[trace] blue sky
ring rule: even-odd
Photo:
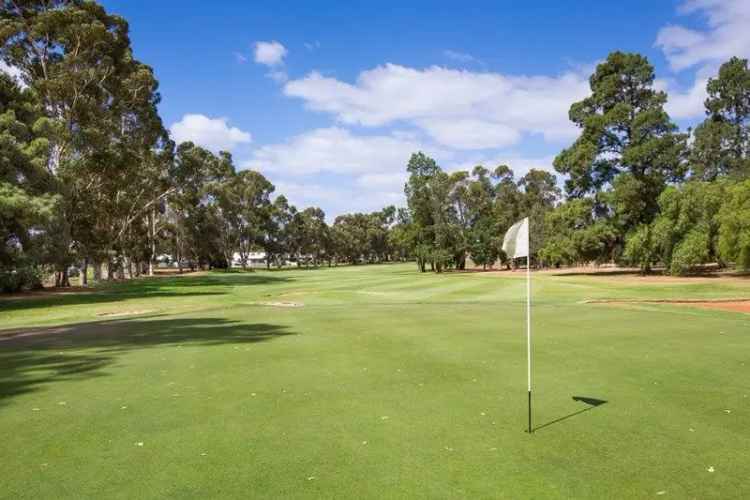
[[[154,67],[162,92],[161,114],[176,140],[191,140],[212,149],[231,150],[239,167],[259,169],[297,206],[319,205],[331,218],[342,212],[378,209],[387,204],[403,204],[404,169],[410,153],[420,149],[437,158],[445,169],[469,168],[480,163],[490,168],[505,162],[521,175],[531,168],[551,169],[552,157],[575,138],[576,131],[567,120],[568,106],[588,93],[587,79],[596,63],[613,50],[636,51],[646,55],[656,67],[658,86],[670,92],[669,112],[683,128],[702,119],[705,82],[730,55],[750,56],[750,3],[744,0],[521,2],[363,2],[231,2],[105,0],[105,7],[129,20],[136,57]]]

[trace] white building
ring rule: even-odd
[[[247,256],[247,260],[245,266],[249,268],[266,267],[266,252],[261,251],[259,252],[250,252]],[[242,268],[243,266],[242,259],[239,252],[234,252],[232,258],[231,267],[236,268]]]

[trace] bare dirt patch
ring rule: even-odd
[[[750,299],[746,298],[741,298],[737,299],[714,299],[710,300],[692,299],[656,299],[634,300],[610,300],[606,299],[588,300],[582,302],[589,304],[613,304],[617,305],[638,304],[665,304],[682,305],[701,308],[746,313],[750,314]]]
[[[687,276],[676,276],[666,275],[658,270],[646,275],[641,274],[640,269],[611,266],[585,266],[579,267],[556,269],[547,269],[535,272],[545,275],[560,277],[593,277],[619,283],[650,284],[675,284],[714,283],[718,282],[725,283],[734,283],[750,285],[750,274],[721,270],[709,269],[701,273]]]
[[[736,301],[734,302],[703,302],[695,304],[691,304],[697,307],[708,309],[715,309],[750,314],[750,301]]]
[[[102,317],[115,317],[135,315],[145,314],[155,312],[155,309],[146,309],[142,310],[134,310],[118,311],[106,312],[98,313],[97,316]]]
[[[262,301],[260,302],[253,302],[252,305],[289,308],[297,308],[302,307],[305,305],[297,302],[281,301]]]

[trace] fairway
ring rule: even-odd
[[[750,315],[667,304],[586,304],[593,299],[706,299],[750,297],[750,279],[640,279],[630,276],[533,274],[534,382],[534,435],[526,434],[525,285],[523,272],[420,274],[413,263],[245,273],[216,272],[136,280],[73,294],[0,299],[0,452],[4,466],[0,488],[1,498],[207,498],[219,496],[241,498],[748,498],[750,490]],[[607,402],[594,407],[572,398],[593,398]]]

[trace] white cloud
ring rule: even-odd
[[[387,64],[361,73],[354,85],[313,72],[304,78],[288,82],[283,90],[287,95],[303,99],[310,109],[333,114],[340,122],[374,127],[403,122],[419,127],[441,144],[455,149],[500,147],[512,144],[520,139],[523,133],[540,133],[548,140],[570,140],[578,133],[568,119],[568,111],[571,104],[589,93],[587,75],[569,72],[557,77],[535,76],[507,76],[499,73],[479,72],[432,67],[421,70],[392,64]]]
[[[16,80],[19,84],[25,87],[25,85],[22,80],[22,76],[21,71],[18,67],[8,65],[4,61],[0,60],[0,72],[4,73],[10,76]]]
[[[320,206],[326,214],[326,218],[329,223],[333,223],[335,217],[344,213],[361,212],[369,212],[379,210],[388,205],[404,206],[405,202],[402,185],[393,191],[374,189],[358,185],[348,187],[344,186],[332,187],[322,185],[318,183],[308,182],[304,183],[281,181],[275,181],[276,193],[285,197],[300,210],[310,206]]]
[[[402,191],[407,178],[407,174],[404,167],[403,172],[363,174],[356,179],[356,184],[364,188],[394,191]]]
[[[309,51],[314,51],[320,48],[321,45],[319,41],[315,40],[317,41],[311,42],[305,42],[304,44],[305,48]]]
[[[170,131],[173,139],[179,143],[189,141],[214,151],[224,150],[229,151],[238,145],[251,142],[252,138],[250,133],[242,131],[238,128],[228,126],[226,118],[210,118],[201,114],[185,114],[182,119],[171,126]]]
[[[704,102],[707,96],[706,88],[707,82],[707,78],[701,76],[697,76],[692,86],[685,90],[680,89],[673,80],[663,79],[656,79],[653,86],[659,90],[667,91],[668,97],[665,109],[672,119],[687,119],[702,116],[705,112]]]
[[[272,67],[282,65],[287,54],[287,49],[280,43],[276,41],[264,42],[266,41],[260,41],[255,43],[254,59],[256,63]]]
[[[294,137],[284,143],[267,145],[255,150],[251,159],[243,164],[245,168],[296,175],[306,175],[324,172],[355,175],[403,171],[411,154],[417,151],[422,150],[429,154],[445,154],[434,148],[430,152],[425,145],[417,141],[388,135],[356,135],[338,126],[313,130]]]
[[[679,119],[698,118],[705,114],[706,85],[709,77],[717,73],[719,65],[733,56],[750,57],[750,31],[747,27],[750,23],[750,2],[746,0],[688,0],[679,7],[679,12],[684,15],[697,14],[705,19],[705,29],[694,29],[674,24],[663,27],[658,33],[655,45],[661,48],[673,71],[679,72],[692,67],[698,67],[693,84],[687,89],[679,87],[673,80],[666,79],[656,80],[656,86],[668,92],[669,98],[666,109],[672,117]]]
[[[280,70],[272,70],[265,75],[280,84],[285,83],[288,79],[288,75],[286,71]]]
[[[416,122],[431,136],[440,143],[459,149],[479,149],[503,147],[515,144],[521,139],[520,131],[504,124],[490,121],[467,118],[453,120],[447,119],[424,119]]]
[[[443,51],[443,55],[447,58],[456,62],[466,64],[470,63],[474,63],[484,65],[484,62],[470,54],[451,50],[448,49]]]
[[[746,0],[689,0],[681,5],[680,12],[684,14],[699,14],[705,17],[707,26],[706,30],[697,30],[678,25],[669,25],[660,30],[655,44],[661,48],[674,71],[679,71],[695,65],[719,61],[723,62],[733,56],[750,57],[750,2]]]
[[[253,152],[251,159],[241,164],[241,168],[249,168],[260,171],[273,180],[277,194],[282,194],[298,207],[319,206],[325,210],[329,223],[339,214],[360,211],[366,212],[378,210],[387,205],[405,206],[403,187],[407,179],[406,166],[411,153],[422,151],[434,158],[448,172],[463,170],[471,171],[478,163],[491,170],[502,164],[508,164],[519,178],[533,168],[554,172],[552,165],[554,156],[527,157],[516,154],[462,154],[459,159],[456,153],[418,140],[413,133],[401,131],[388,135],[360,135],[339,126],[312,130],[294,137],[283,143],[262,146]]]

